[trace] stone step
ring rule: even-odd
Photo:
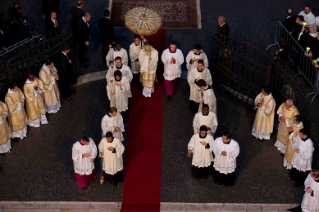
[[[115,202],[28,202],[6,201],[0,201],[0,212],[103,212],[120,212],[121,203]],[[242,212],[248,212],[252,211],[256,212],[260,211],[260,212],[264,211],[277,212],[287,211],[287,209],[297,207],[299,204],[256,204],[234,203],[161,203],[161,211],[166,212],[223,212],[229,212],[233,211]]]

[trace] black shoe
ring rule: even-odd
[[[170,95],[166,97],[168,98],[166,99],[170,100],[172,97],[172,95]]]
[[[282,153],[279,154],[282,156],[284,156],[284,154]]]
[[[68,101],[73,101],[75,100],[71,97],[64,98]]]
[[[13,138],[12,141],[16,143],[17,143],[22,139],[18,138]]]
[[[83,187],[83,190],[88,190],[88,187]]]

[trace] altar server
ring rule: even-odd
[[[212,153],[213,149],[213,144],[214,140],[212,136],[206,132],[208,131],[208,130],[206,126],[201,126],[199,130],[199,133],[193,135],[189,143],[188,144],[188,156],[191,157],[192,155],[192,169],[191,167],[192,175],[193,177],[199,179],[204,178],[208,178],[208,177],[212,172],[212,164],[214,160]]]
[[[204,68],[208,68],[209,64],[207,56],[203,51],[201,46],[198,44],[197,44],[193,46],[193,50],[191,50],[188,54],[186,58],[186,62],[187,64],[186,66],[188,71],[187,76],[189,76],[191,70],[197,68],[197,65],[199,60],[202,60],[204,65]]]
[[[109,64],[115,61],[115,58],[120,57],[122,61],[123,64],[127,66],[128,64],[128,56],[127,51],[123,48],[122,47],[120,42],[116,42],[115,45],[115,47],[110,49],[106,57],[106,62],[108,67],[111,65]]]
[[[120,113],[119,114],[116,107],[111,107],[110,110],[110,112],[104,116],[101,123],[102,133],[102,137],[104,137],[108,131],[112,132],[114,137],[122,141],[124,140],[123,133],[125,131],[124,126],[123,119]]]
[[[239,146],[237,142],[231,138],[231,134],[227,132],[222,135],[224,136],[218,138],[214,141],[213,150],[215,156],[214,163],[214,169],[215,167],[214,175],[214,179],[215,183],[222,184],[226,185],[227,186],[236,184],[235,183],[235,177],[236,159],[238,156],[240,151]]]
[[[105,136],[101,141],[99,145],[100,157],[103,157],[103,161],[102,168],[105,174],[105,180],[116,185],[120,182],[123,182],[123,160],[122,156],[123,154],[125,149],[122,143],[116,138],[114,138],[112,132],[107,132]]]
[[[169,99],[171,98],[173,94],[177,91],[178,87],[178,79],[179,77],[180,79],[182,70],[181,71],[181,66],[184,62],[184,57],[181,50],[177,48],[176,44],[175,42],[171,42],[169,48],[163,51],[161,58],[162,61],[164,65],[164,81],[166,94]]]
[[[202,111],[197,113],[194,118],[193,120],[193,124],[194,134],[199,133],[199,130],[200,126],[206,126],[208,130],[208,133],[212,135],[213,136],[217,129],[218,123],[217,118],[215,113],[209,111],[209,107],[207,104],[203,104]]]
[[[42,67],[39,74],[40,79],[43,83],[44,87],[43,98],[44,96],[44,101],[46,112],[50,113],[48,114],[56,113],[60,110],[61,106],[60,99],[60,95],[59,90],[57,85],[58,75],[58,71],[55,67],[52,61],[48,59]]]
[[[200,92],[196,83],[201,79],[205,81],[209,86],[212,86],[212,77],[209,69],[205,68],[204,61],[200,59],[200,60],[197,61],[197,66],[189,71],[189,74],[187,79],[190,87],[190,101],[189,106],[192,112],[198,112],[199,103],[200,99]]]
[[[254,123],[252,130],[252,135],[261,140],[265,139],[266,140],[270,140],[271,133],[273,132],[273,128],[275,111],[276,103],[268,87],[264,87],[261,93],[256,97],[255,101],[255,105],[257,110]]]
[[[22,139],[27,136],[27,118],[25,112],[24,106],[25,98],[23,94],[16,84],[12,84],[9,88],[5,98],[5,102],[8,107],[9,115],[9,123],[12,133],[12,138],[18,138]]]
[[[202,108],[203,104],[207,104],[209,107],[209,111],[213,112],[213,113],[217,114],[217,104],[215,95],[213,90],[211,86],[208,84],[202,79],[201,79],[197,81],[197,85],[200,90],[199,104],[199,108],[198,111],[202,111]]]
[[[305,212],[315,212],[319,211],[319,170],[313,170],[307,177],[304,183],[305,188],[305,192],[303,198],[301,206],[302,211]]]
[[[40,123],[43,124],[48,124],[48,122],[45,113],[45,109],[41,95],[42,94],[44,89],[42,81],[41,81],[37,78],[31,73],[29,73],[26,81],[24,85],[24,92],[26,99],[26,104],[28,121],[28,125],[32,127],[40,127]]]
[[[127,93],[130,92],[130,85],[128,79],[124,76],[122,76],[122,72],[118,70],[116,71],[115,71],[114,75],[115,76],[110,78],[107,84],[107,94],[110,101],[110,107],[116,107],[118,111],[122,114],[125,123],[127,121],[128,117],[128,101]]]
[[[133,75],[134,82],[138,82],[139,81],[140,67],[139,54],[141,50],[144,46],[141,36],[140,36],[136,34],[134,36],[134,42],[130,45],[129,49],[129,53],[131,64],[131,68]]]
[[[291,162],[292,168],[290,172],[290,176],[295,182],[295,187],[300,187],[303,183],[306,178],[306,177],[311,170],[312,158],[314,149],[312,140],[308,137],[308,131],[304,128],[300,130],[295,142],[293,145],[294,154],[293,158]]]
[[[72,156],[74,167],[75,179],[77,183],[78,187],[82,188],[87,189],[89,185],[89,182],[94,182],[95,177],[95,173],[94,160],[96,158],[97,154],[97,148],[92,138],[88,138],[87,136],[83,136],[82,139],[73,144],[72,151]]]
[[[288,131],[290,135],[289,138],[289,142],[285,150],[284,163],[284,167],[288,168],[286,169],[291,169],[292,167],[291,162],[293,158],[294,154],[293,146],[296,141],[298,134],[299,136],[299,131],[304,127],[301,116],[300,115],[296,115],[294,119],[293,127],[288,128]]]

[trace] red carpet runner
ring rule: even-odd
[[[152,98],[145,98],[137,85],[132,84],[132,97],[130,101],[128,128],[125,164],[125,175],[123,187],[122,212],[160,212],[161,190],[161,181],[162,133],[163,93],[163,65],[160,59],[161,54],[165,47],[165,29],[161,30],[156,34],[147,38],[149,41],[159,53],[159,63],[157,71],[158,83],[155,83],[155,91]]]

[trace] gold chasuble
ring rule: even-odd
[[[9,128],[7,122],[5,118],[1,118],[0,129],[0,145],[6,144],[9,140],[11,138],[11,134],[9,130]],[[0,101],[0,113],[1,115],[4,114],[7,116],[8,114],[8,109],[5,103],[4,103]]]
[[[294,156],[294,151],[292,147],[295,142],[298,135],[299,135],[299,131],[304,128],[303,123],[302,125],[302,121],[299,125],[295,124],[294,124],[293,128],[293,132],[294,134],[290,140],[289,138],[289,142],[286,148],[285,153],[285,157],[288,163],[292,163],[291,162]]]
[[[35,78],[34,81],[29,81],[28,79],[24,85],[24,93],[26,98],[26,102],[27,116],[29,121],[33,121],[40,118],[41,115],[45,115],[45,108],[41,97],[40,92],[39,92],[35,90],[35,86],[39,87],[38,88],[38,90],[43,91],[44,89],[43,83],[37,78]]]
[[[23,129],[27,124],[27,118],[25,113],[24,106],[21,105],[21,101],[24,101],[25,99],[24,95],[19,88],[16,92],[15,92],[9,89],[8,93],[6,95],[5,99],[5,103],[7,104],[9,112],[9,123],[13,132],[15,132]]]
[[[298,110],[294,105],[289,109],[286,108],[285,103],[283,103],[279,108],[277,111],[277,115],[282,114],[282,115],[286,120],[287,121],[283,122],[280,121],[278,130],[277,139],[280,142],[285,145],[287,145],[289,142],[289,134],[287,128],[288,127],[292,127],[293,125],[293,120],[296,115],[299,115],[299,111]]]

